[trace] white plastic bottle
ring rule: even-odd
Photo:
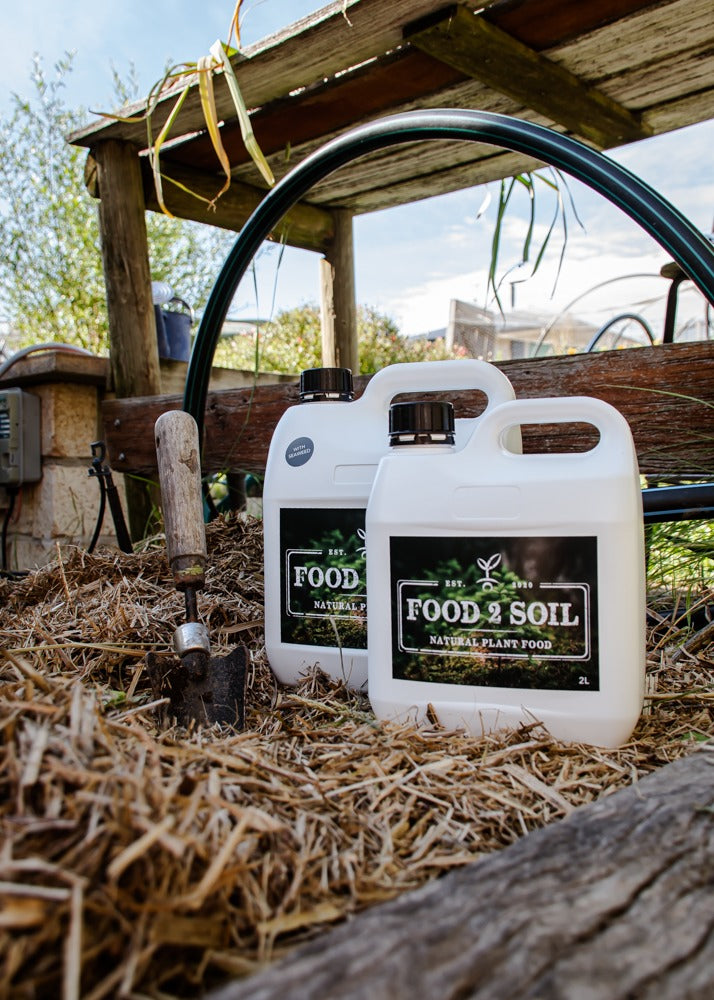
[[[617,747],[630,737],[643,705],[645,657],[645,573],[642,504],[636,456],[628,424],[615,408],[597,399],[573,397],[509,401],[487,413],[461,451],[396,436],[375,477],[366,516],[369,635],[369,697],[377,717],[384,719],[423,719],[430,704],[442,725],[476,734],[541,721],[557,739]],[[593,424],[600,436],[592,450],[574,453],[520,454],[509,449],[506,435],[514,426],[573,422]]]
[[[486,412],[497,404],[515,397],[510,382],[494,365],[474,359],[389,365],[373,376],[359,400],[352,400],[351,374],[345,369],[313,369],[301,375],[301,403],[288,409],[277,424],[269,449],[263,495],[265,611],[266,648],[271,667],[281,683],[294,684],[315,663],[334,679],[343,679],[350,687],[361,688],[367,681],[367,622],[364,518],[367,501],[379,460],[389,450],[385,430],[391,401],[398,393],[480,389],[487,398]],[[482,416],[457,421],[464,442]]]

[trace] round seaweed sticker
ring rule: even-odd
[[[285,456],[286,461],[289,465],[294,467],[301,466],[307,463],[312,456],[314,451],[314,442],[308,437],[299,437],[291,442],[286,449]]]

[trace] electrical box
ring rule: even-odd
[[[0,487],[12,487],[31,482],[36,482],[41,479],[40,406],[40,398],[18,388],[0,389]]]

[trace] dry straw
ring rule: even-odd
[[[690,751],[712,734],[711,646],[691,644],[675,663],[672,654],[692,633],[687,618],[661,608],[651,614],[647,707],[630,744],[612,752],[554,742],[537,724],[515,733],[478,740],[438,729],[377,725],[366,699],[314,673],[296,690],[278,689],[265,662],[262,632],[262,541],[259,523],[235,519],[208,527],[211,568],[200,605],[218,654],[244,640],[252,653],[247,732],[237,735],[219,731],[161,731],[142,661],[147,650],[166,650],[183,610],[158,545],[135,555],[67,550],[56,563],[18,582],[0,581],[0,717],[2,729],[0,896],[0,997],[73,998],[194,996],[229,976],[249,974],[291,946],[336,921],[494,851]]]

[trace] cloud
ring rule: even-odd
[[[410,287],[395,296],[386,297],[377,303],[377,307],[394,318],[403,334],[410,335],[426,332],[446,326],[448,322],[450,300],[454,298],[475,302],[479,290],[484,291],[486,283],[486,271],[473,271],[430,279]]]

